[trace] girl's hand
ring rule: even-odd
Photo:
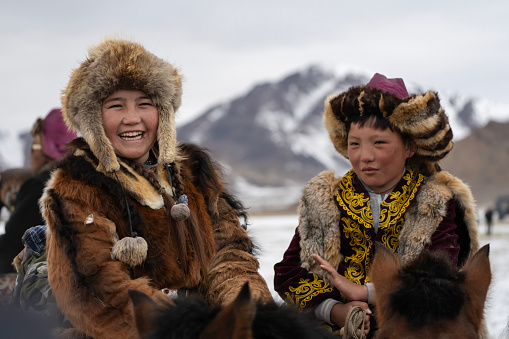
[[[359,285],[352,282],[345,277],[339,274],[336,269],[331,266],[331,264],[319,256],[320,255],[312,254],[313,258],[320,266],[323,270],[327,272],[332,282],[336,288],[345,298],[349,300],[368,301],[368,291],[366,285]]]

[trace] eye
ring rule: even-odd
[[[109,109],[115,108],[119,108],[122,106],[119,104],[112,104],[107,107]]]
[[[351,142],[350,141],[349,146],[356,146],[360,144],[357,142]]]
[[[382,140],[379,140],[375,141],[375,144],[385,144],[386,142]]]

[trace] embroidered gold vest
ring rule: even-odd
[[[377,233],[373,225],[373,218],[370,206],[369,194],[351,169],[341,180],[336,197],[341,216],[340,226],[341,240],[341,252],[344,257],[338,268],[338,272],[357,284],[364,284],[369,281],[367,274],[373,255],[373,246],[375,241],[379,241],[396,252],[399,244],[398,239],[401,228],[404,222],[404,214],[410,204],[415,198],[418,190],[424,179],[422,175],[411,170],[407,169],[403,177],[386,199],[381,203],[380,210],[379,228]]]

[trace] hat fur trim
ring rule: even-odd
[[[105,172],[112,172],[120,169],[120,165],[110,140],[107,138],[103,127],[101,106],[104,99],[117,90],[124,89],[140,90],[150,96],[158,111],[159,115],[158,135],[159,153],[159,163],[170,163],[174,161],[176,156],[176,131],[174,114],[181,105],[182,87],[182,76],[177,68],[149,52],[144,47],[137,43],[119,39],[108,39],[89,49],[88,56],[77,69],[73,70],[68,85],[62,92],[62,108],[64,120],[69,128],[80,133],[90,146],[91,150],[99,160],[98,170]]]

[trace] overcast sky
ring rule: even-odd
[[[106,36],[116,35],[140,42],[150,51],[179,67],[185,76],[183,105],[177,118],[180,123],[202,111],[212,104],[222,102],[246,91],[253,85],[262,81],[278,79],[291,72],[315,63],[332,67],[347,67],[382,73],[390,77],[401,77],[410,82],[415,82],[429,89],[442,90],[509,103],[509,54],[509,1],[494,1],[389,1],[322,0],[310,1],[265,0],[247,1],[220,0],[198,1],[106,0],[68,1],[47,0],[11,1],[2,1],[0,13],[0,34],[1,56],[0,70],[1,128],[21,129],[26,124],[28,129],[38,116],[44,116],[52,108],[60,105],[60,92],[66,85],[70,72],[85,56],[88,47],[99,42]]]

